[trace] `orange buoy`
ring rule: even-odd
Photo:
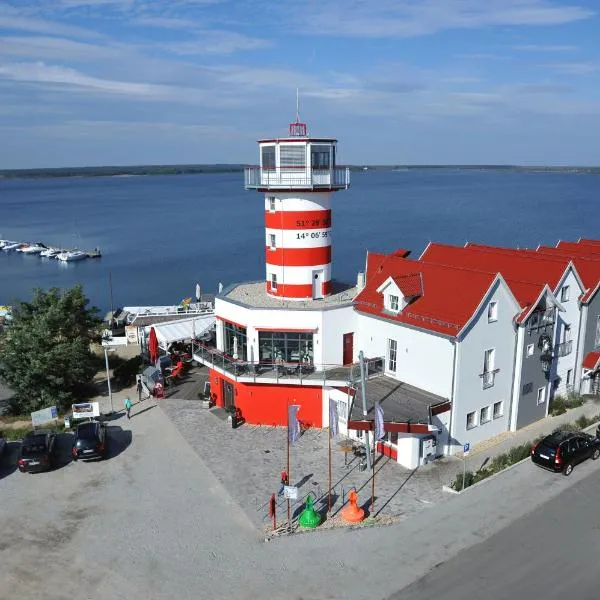
[[[357,502],[358,499],[356,491],[352,489],[349,494],[349,500],[347,505],[342,509],[341,514],[341,518],[348,523],[357,523],[362,521],[365,517],[365,513],[364,509],[358,507]]]

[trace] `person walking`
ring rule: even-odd
[[[130,419],[131,417],[130,413],[132,405],[132,402],[130,398],[128,397],[124,399],[124,404],[126,412],[127,418]]]
[[[141,402],[142,400],[142,396],[143,386],[142,382],[141,377],[138,377],[136,389],[138,394],[138,402]]]

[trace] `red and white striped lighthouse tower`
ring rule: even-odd
[[[289,300],[302,300],[323,298],[331,292],[332,267],[331,208],[333,192],[348,188],[350,182],[349,169],[336,166],[336,140],[331,138],[315,138],[308,135],[306,124],[301,123],[297,114],[295,122],[289,125],[288,137],[259,140],[260,154],[260,166],[245,168],[245,188],[265,192],[266,291],[270,295]]]

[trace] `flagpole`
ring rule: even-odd
[[[371,514],[374,515],[375,497],[375,469],[376,447],[377,442],[375,439],[373,442],[373,450],[372,473],[372,488],[371,493],[372,491],[371,498]]]
[[[328,505],[328,512],[331,513],[332,503],[331,493],[332,485],[332,475],[331,452],[331,432],[332,434],[331,426],[331,422],[329,426],[328,445],[328,466],[329,482]]]
[[[287,464],[288,486],[291,481],[290,464],[290,448],[289,409],[290,406],[288,397],[287,406]],[[287,509],[288,527],[288,531],[291,531],[291,508],[290,499],[288,495],[287,502]]]

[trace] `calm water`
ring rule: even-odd
[[[225,283],[264,278],[263,194],[243,190],[243,174],[208,175],[20,180],[0,180],[0,237],[22,241],[41,241],[50,245],[103,249],[103,258],[68,264],[32,256],[0,252],[0,304],[9,304],[16,299],[30,299],[32,288],[69,287],[80,281],[91,302],[105,311],[110,307],[109,277],[111,273],[115,306],[153,304],[177,304],[185,296],[193,296],[197,281],[206,292],[215,293],[219,281]],[[587,174],[531,173],[481,171],[413,171],[352,173],[352,188],[334,195],[334,278],[351,281],[364,266],[365,251],[390,251],[398,247],[410,248],[417,256],[430,240],[459,244],[469,240],[492,244],[534,246],[539,243],[554,244],[558,238],[600,237],[598,211],[599,176]]]

